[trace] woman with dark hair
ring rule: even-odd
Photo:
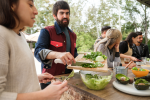
[[[128,58],[134,61],[138,61],[138,59],[132,56],[133,52],[132,54],[132,48],[133,44],[136,44],[137,42],[138,36],[135,32],[131,32],[126,39],[126,40],[121,42],[119,48],[120,52],[120,56],[122,61],[122,63],[124,58]]]
[[[25,26],[32,27],[33,27],[33,23],[35,22],[35,17],[38,13],[36,8],[35,8],[33,0],[0,0],[0,100],[55,100],[60,98],[62,93],[68,89],[66,86],[67,85],[67,81],[62,82],[64,83],[58,81],[54,82],[46,88],[44,90],[40,90],[39,82],[42,83],[46,83],[50,81],[54,78],[51,74],[47,73],[42,74],[37,76],[34,61],[33,55],[30,49],[22,32]]]

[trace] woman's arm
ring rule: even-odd
[[[138,59],[132,56],[127,55],[123,54],[120,54],[120,57],[123,58],[129,58],[134,61],[138,61]]]
[[[53,82],[47,87],[43,90],[35,92],[29,93],[22,93],[17,95],[17,99],[15,100],[59,100],[62,94],[68,89],[67,85],[67,81],[66,80],[63,82],[58,82],[60,81]]]

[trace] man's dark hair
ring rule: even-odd
[[[106,32],[109,28],[110,29],[112,28],[110,26],[103,26],[101,30],[102,34],[105,30]]]
[[[137,35],[142,35],[142,32],[136,32]]]
[[[18,6],[19,0],[0,0],[0,25],[2,25],[10,29],[11,29],[15,28],[17,24],[15,18],[16,16],[16,19],[20,22],[19,18],[18,17],[12,9],[11,7],[13,4],[17,4]]]
[[[69,11],[69,15],[70,13],[70,8],[67,2],[65,1],[57,1],[53,6],[53,13],[56,17],[57,15],[57,13],[59,9],[68,9]]]
[[[132,48],[133,43],[132,38],[132,37],[136,38],[138,36],[136,32],[131,32],[125,40],[126,41],[129,43],[130,48]]]

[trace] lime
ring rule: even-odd
[[[145,69],[141,68],[140,67],[139,71],[147,71]]]
[[[137,70],[138,72],[138,68],[137,67],[133,67],[132,70]]]

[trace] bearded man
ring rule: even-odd
[[[57,1],[53,6],[53,16],[56,21],[55,21],[53,26],[48,26],[42,29],[41,29],[39,37],[35,47],[35,51],[34,54],[37,59],[37,60],[41,62],[42,73],[46,73],[45,72],[49,73],[53,75],[57,75],[66,74],[70,73],[72,70],[66,68],[67,65],[72,63],[73,61],[75,64],[75,59],[74,59],[78,54],[77,55],[76,42],[76,35],[68,26],[70,18],[70,8],[67,2],[65,1]],[[54,63],[54,59],[61,59],[63,63],[64,64],[56,64]],[[42,83],[41,84],[41,89],[44,89],[47,85],[48,87],[49,83],[46,84]]]
[[[136,57],[138,59],[142,59],[142,57],[148,57],[149,59],[149,50],[147,45],[142,43],[143,39],[142,32],[136,32],[136,33],[138,36],[137,43],[135,44],[133,44],[132,48],[133,52],[132,56]]]

